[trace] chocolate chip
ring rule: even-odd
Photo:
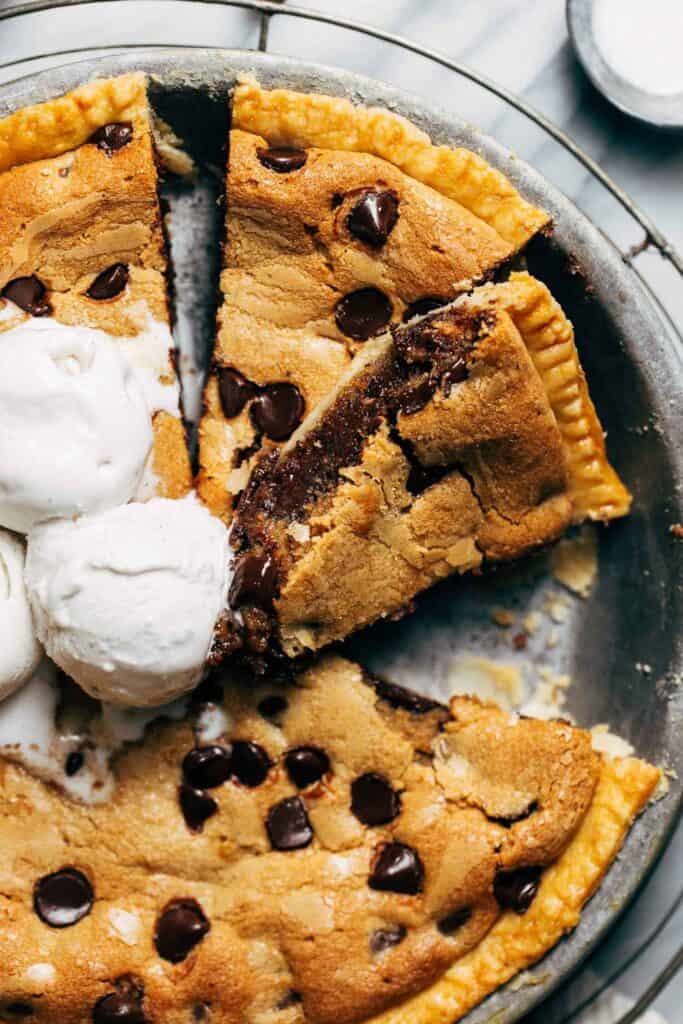
[[[400,797],[393,788],[389,780],[379,774],[370,772],[361,776],[352,782],[351,791],[351,808],[354,815],[364,824],[370,826],[377,826],[387,824],[394,820],[400,813]]]
[[[219,682],[214,674],[210,674],[192,691],[191,698],[193,705],[213,704],[218,705],[222,704],[224,697],[224,690],[223,685]]]
[[[320,748],[309,746],[303,746],[289,751],[285,758],[285,766],[290,779],[299,789],[303,789],[321,780],[330,770],[330,763],[328,755]]]
[[[54,873],[44,876],[34,886],[34,910],[43,922],[54,928],[62,928],[74,925],[90,913],[94,899],[94,893],[90,882],[84,874],[75,868],[67,867]]]
[[[273,719],[288,711],[289,703],[286,698],[280,695],[270,695],[262,700],[257,707],[258,711],[264,718]]]
[[[437,926],[439,931],[445,936],[449,936],[453,934],[469,920],[471,916],[471,909],[468,907],[463,907],[456,910],[439,921]]]
[[[302,997],[300,993],[294,990],[289,990],[276,1005],[275,1009],[279,1011],[285,1010],[302,1002]]]
[[[389,323],[392,313],[392,304],[386,295],[375,287],[365,287],[349,293],[337,303],[335,314],[336,323],[340,330],[349,337],[363,341],[380,332]]]
[[[144,1012],[142,1003],[144,991],[140,983],[127,979],[121,979],[117,984],[117,991],[106,995],[98,1000],[93,1008],[92,1017],[93,1024],[147,1024],[148,1020]]]
[[[246,741],[235,741],[232,745],[232,753],[230,761],[230,778],[250,788],[255,788],[264,782],[272,765],[267,753],[262,747],[254,743]]]
[[[65,773],[68,777],[72,777],[74,775],[83,767],[85,760],[84,754],[80,751],[71,751],[67,756],[65,763]]]
[[[357,202],[349,214],[346,221],[349,232],[355,237],[375,248],[379,248],[385,244],[398,219],[398,198],[394,192],[387,190],[368,190]]]
[[[178,788],[179,803],[186,823],[189,829],[194,832],[201,832],[205,822],[218,811],[218,803],[204,789],[197,789],[183,782]]]
[[[517,814],[505,816],[488,816],[490,821],[506,828],[510,827],[514,824],[527,818],[538,810],[538,801],[532,801],[527,807]]]
[[[288,439],[302,420],[305,405],[302,395],[295,385],[288,383],[273,383],[265,386],[256,397],[251,407],[250,413],[254,425],[270,439],[276,441]]]
[[[407,932],[406,928],[402,925],[398,925],[390,928],[376,930],[372,935],[370,939],[370,949],[373,954],[380,954],[401,943],[406,936]]]
[[[182,769],[184,781],[195,789],[200,790],[216,788],[226,782],[231,773],[231,753],[229,749],[216,745],[212,745],[191,749],[183,760]]]
[[[436,710],[443,711],[443,706],[438,703],[392,683],[377,678],[374,682],[375,689],[378,696],[396,709],[401,709],[416,714],[425,714]]]
[[[2,296],[12,302],[31,315],[38,317],[50,314],[53,310],[46,298],[47,291],[46,287],[38,277],[32,275],[13,279],[7,283],[2,291]]]
[[[207,1020],[211,1009],[206,1004],[202,1003],[194,1006],[192,1010],[192,1017],[193,1021],[199,1022]]]
[[[314,834],[303,802],[299,797],[291,797],[283,800],[271,808],[267,817],[266,826],[273,848],[280,851],[292,851],[306,847],[312,842]]]
[[[231,419],[238,415],[247,403],[257,392],[257,386],[236,370],[229,367],[221,367],[218,372],[219,395],[223,412],[226,418]]]
[[[0,1011],[19,1018],[30,1016],[33,1014],[33,1008],[31,1004],[19,1001],[15,1001],[8,1004],[5,1008],[0,1007]]]
[[[124,290],[129,280],[129,273],[128,266],[123,263],[115,263],[100,273],[91,284],[86,293],[89,298],[99,301],[114,298]]]
[[[203,939],[210,929],[210,924],[198,902],[190,898],[173,900],[167,905],[157,921],[154,940],[157,951],[162,958],[173,963],[178,963],[184,960],[195,946]]]
[[[404,311],[402,316],[403,322],[407,322],[415,317],[423,316],[434,310],[447,304],[452,300],[435,296],[427,296],[413,302],[412,304],[408,305]]]
[[[257,148],[257,156],[261,164],[274,172],[282,174],[291,172],[302,168],[307,161],[307,152],[301,149],[286,147]]]
[[[494,881],[494,894],[500,906],[505,909],[510,909],[519,914],[524,914],[529,908],[537,892],[542,872],[541,867],[527,867],[511,871],[498,871]]]
[[[424,879],[424,868],[419,856],[413,848],[400,842],[391,842],[382,846],[368,882],[369,886],[374,890],[391,892],[410,895],[418,894],[422,891]]]
[[[114,122],[105,125],[96,130],[89,138],[88,142],[95,145],[108,156],[119,150],[129,143],[133,137],[133,125],[129,122]]]
[[[278,574],[276,564],[270,555],[263,553],[248,552],[237,558],[233,578],[229,593],[229,603],[232,608],[236,608],[243,604],[251,603],[266,608],[271,607],[277,591],[278,581]]]

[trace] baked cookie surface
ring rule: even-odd
[[[627,828],[660,776],[638,761],[604,762],[592,751],[589,735],[566,724],[525,720],[470,698],[455,698],[449,710],[384,682],[366,678],[356,665],[329,656],[285,687],[266,681],[258,690],[242,689],[228,675],[207,694],[222,705],[223,728],[198,744],[190,721],[152,727],[143,744],[130,747],[116,762],[117,787],[107,804],[80,807],[10,763],[0,766],[0,839],[3,851],[0,915],[0,1018],[79,1024],[117,1020],[174,1024],[194,1019],[226,1024],[292,1024],[302,1022],[353,1024],[387,1012],[386,1020],[453,1020],[522,966],[538,958],[570,927],[615,854]]]
[[[344,100],[261,88],[253,82],[242,82],[234,91],[226,195],[226,241],[214,365],[205,393],[205,413],[200,432],[200,493],[216,514],[229,515],[235,495],[243,488],[248,462],[263,444],[281,443],[336,384],[358,350],[389,325],[446,302],[493,273],[549,221],[547,215],[522,199],[505,177],[471,151],[435,146],[411,124],[387,111],[362,109]]]
[[[323,646],[381,617],[401,613],[417,593],[451,573],[475,570],[487,563],[514,559],[556,539],[572,524],[587,518],[607,519],[626,513],[631,498],[607,460],[601,430],[580,372],[570,324],[543,284],[525,274],[516,274],[505,284],[487,286],[445,308],[367,343],[333,393],[307,418],[291,440],[259,461],[237,506],[233,536],[238,553],[231,599],[234,608],[272,609],[269,627],[276,643],[290,656]],[[247,618],[246,647],[252,642]]]
[[[0,313],[0,333],[32,316],[49,317],[61,324],[97,328],[118,339],[131,363],[150,376],[150,390],[162,397],[153,413],[154,443],[147,492],[178,498],[189,490],[191,477],[172,350],[167,293],[167,258],[159,199],[152,113],[148,103],[145,75],[134,73],[114,79],[94,81],[65,96],[18,112],[0,122]]]

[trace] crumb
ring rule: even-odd
[[[590,526],[584,526],[575,537],[560,540],[554,548],[550,557],[550,568],[555,579],[572,592],[583,598],[589,595],[597,577],[598,571],[598,547],[596,530]]]
[[[287,531],[294,540],[299,543],[307,543],[310,539],[310,527],[306,524],[295,522],[288,526]]]
[[[635,667],[637,671],[645,675],[649,675],[652,673],[652,669],[651,664],[645,663],[636,662]]]
[[[607,723],[601,723],[596,725],[590,730],[593,749],[610,757],[615,758],[621,758],[633,755],[634,749],[630,743],[619,736],[611,732]]]
[[[528,643],[529,635],[527,632],[519,632],[513,636],[512,640],[514,648],[518,650],[522,650],[526,649]]]
[[[547,981],[550,976],[549,974],[534,974],[529,971],[524,971],[516,976],[509,986],[510,990],[514,992],[519,991],[521,988],[543,984]]]
[[[462,655],[455,659],[448,671],[447,682],[449,697],[465,694],[474,695],[484,700],[493,700],[509,711],[524,699],[524,687],[521,672],[517,666],[498,663],[485,658],[471,655]]]
[[[536,632],[540,624],[540,617],[539,613],[534,611],[528,614],[523,621],[523,625],[526,632],[529,636],[533,636]]]
[[[677,523],[669,526],[669,531],[675,538],[679,539],[683,539],[683,523]]]

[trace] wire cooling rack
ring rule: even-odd
[[[318,11],[296,7],[283,0],[195,0],[203,4],[251,11],[259,18],[258,49],[267,52],[271,23],[274,18],[283,17],[317,23],[351,32],[423,58],[465,79],[498,98],[504,104],[532,122],[583,166],[590,176],[616,200],[642,232],[642,239],[627,249],[613,243],[624,261],[646,290],[670,328],[683,344],[683,335],[665,305],[635,264],[634,260],[646,250],[655,249],[683,279],[683,258],[649,217],[604,169],[561,128],[521,98],[493,80],[437,51],[375,26]],[[683,891],[679,891],[638,942],[627,948],[620,963],[600,976],[578,986],[580,994],[563,1000],[565,989],[576,986],[576,976],[567,980],[559,991],[531,1015],[532,1021],[545,1022],[551,1003],[568,1004],[565,1014],[551,1018],[557,1024],[580,1024],[589,1010],[600,1005],[601,997],[631,969],[645,958],[655,956],[655,946],[680,913],[683,903]],[[644,990],[627,1012],[612,1024],[637,1024],[665,987],[683,967],[683,949],[679,949],[647,982]],[[35,61],[63,56],[72,57],[103,51],[122,51],[151,47],[149,42],[93,45],[64,49],[49,49],[9,61],[0,60],[0,70],[15,68],[24,72]],[[101,0],[35,0],[0,8],[0,23],[32,14],[58,9],[92,5]],[[647,899],[650,881],[640,899]],[[116,0],[121,3],[133,3],[137,0]]]

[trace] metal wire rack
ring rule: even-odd
[[[584,167],[589,173],[620,205],[643,232],[642,240],[625,250],[616,246],[622,258],[647,291],[670,328],[683,344],[683,335],[664,304],[634,263],[637,256],[652,248],[683,277],[683,258],[650,218],[603,168],[560,127],[520,97],[493,80],[437,51],[375,26],[314,10],[285,5],[286,0],[196,0],[203,4],[252,11],[259,19],[258,50],[267,52],[271,21],[278,16],[319,23],[368,37],[430,61],[484,89],[533,123]],[[667,910],[624,960],[607,976],[596,982],[590,991],[577,1000],[562,1019],[561,1024],[579,1024],[583,1014],[642,957],[647,955],[683,907],[683,889],[674,896]],[[655,976],[635,1003],[615,1024],[636,1024],[664,988],[683,966],[683,949],[679,949]],[[0,62],[1,69],[28,65],[34,61],[62,56],[68,57],[102,51],[150,48],[149,42],[140,42],[46,50],[26,57]],[[63,8],[93,5],[101,0],[30,0],[0,10],[0,23],[27,15]],[[136,0],[116,0],[125,4]]]

